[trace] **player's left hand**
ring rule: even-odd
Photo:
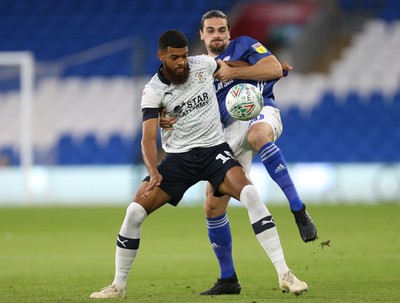
[[[173,130],[173,124],[177,123],[176,122],[176,117],[167,117],[166,114],[166,110],[167,109],[163,108],[160,113],[159,122],[159,126],[164,129],[167,130]]]
[[[280,63],[283,71],[283,77],[286,77],[288,75],[289,71],[293,69],[294,68],[285,61],[281,61]]]

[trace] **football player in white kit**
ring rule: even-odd
[[[283,127],[280,115],[273,92],[273,86],[281,77],[286,75],[291,68],[286,62],[281,64],[259,41],[247,36],[242,36],[230,40],[230,25],[226,15],[222,11],[212,10],[205,13],[202,17],[200,27],[200,37],[204,42],[208,54],[220,63],[220,68],[214,75],[214,87],[218,98],[221,120],[224,127],[225,139],[232,149],[235,156],[248,173],[250,171],[252,160],[257,152],[269,175],[281,189],[287,198],[301,237],[306,242],[314,241],[317,237],[317,228],[306,210],[306,206],[298,195],[296,188],[290,176],[284,155],[275,142],[281,135]],[[204,207],[206,218],[209,239],[220,266],[220,277],[212,288],[201,293],[203,295],[236,294],[236,286],[238,282],[232,258],[232,242],[225,239],[231,239],[229,221],[226,209],[230,197],[226,195],[221,197],[217,197],[211,194],[212,187],[208,185]],[[250,121],[241,121],[233,119],[229,114],[225,105],[226,95],[231,88],[240,83],[249,83],[256,86],[263,92],[264,106],[260,114]],[[170,130],[174,127],[175,119],[161,117],[160,126]]]
[[[188,57],[188,43],[184,34],[176,30],[169,30],[160,35],[158,56],[162,64],[158,72],[147,84],[144,89],[141,103],[143,116],[142,131],[142,150],[143,158],[149,174],[142,182],[132,202],[127,208],[126,214],[117,238],[114,281],[101,290],[90,295],[91,298],[112,298],[125,297],[125,291],[128,275],[139,247],[142,223],[150,213],[167,203],[176,206],[188,188],[200,181],[206,180],[214,187],[213,195],[219,196],[228,195],[237,199],[247,208],[251,224],[258,240],[272,261],[280,277],[280,287],[285,291],[290,291],[298,294],[308,289],[307,284],[298,280],[290,271],[286,264],[274,220],[240,164],[232,155],[231,149],[225,141],[219,116],[218,105],[213,85],[213,74],[218,68],[216,61],[208,56]],[[161,162],[157,164],[157,139],[160,108],[166,108],[167,114],[177,118],[173,131],[161,130],[162,145],[167,154]],[[240,292],[239,282],[236,290]]]

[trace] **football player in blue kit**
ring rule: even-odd
[[[225,141],[218,108],[218,103],[213,84],[213,75],[220,65],[210,56],[188,56],[188,43],[184,34],[176,30],[170,30],[163,33],[159,39],[158,57],[162,64],[158,71],[145,86],[142,96],[141,105],[143,117],[142,128],[142,155],[149,175],[143,180],[132,202],[127,208],[125,217],[117,238],[115,260],[115,273],[113,282],[101,290],[93,293],[89,297],[98,299],[109,298],[124,298],[129,273],[139,248],[142,225],[147,216],[167,203],[177,206],[187,189],[202,180],[208,181],[213,188],[210,194],[214,196],[228,195],[237,199],[247,208],[250,221],[257,239],[273,263],[278,273],[280,287],[283,291],[299,294],[308,289],[307,284],[297,279],[287,266],[274,220],[240,163],[233,157],[231,149]],[[165,108],[168,115],[176,117],[176,122],[173,130],[161,129],[161,142],[166,155],[161,162],[157,164],[157,139],[160,108]],[[220,223],[219,219],[209,225],[218,232]],[[236,283],[234,293],[240,293],[240,284]]]
[[[291,67],[285,61],[281,64],[271,52],[258,41],[248,36],[241,36],[235,39],[230,39],[230,25],[226,15],[221,10],[210,10],[202,16],[200,27],[200,38],[203,40],[209,56],[213,57],[220,64],[220,68],[214,75],[214,85],[217,95],[221,118],[224,128],[225,139],[233,151],[234,155],[249,174],[253,157],[258,153],[262,162],[271,178],[278,184],[288,200],[302,239],[305,242],[314,241],[317,237],[317,230],[303,203],[289,174],[288,168],[283,154],[275,142],[280,137],[283,128],[280,115],[273,93],[273,86],[281,77],[286,76]],[[221,273],[220,277],[212,288],[202,293],[204,295],[214,295],[235,293],[238,283],[232,259],[232,244],[228,217],[225,210],[230,199],[230,196],[216,197],[212,195],[212,187],[208,184],[204,208],[207,222],[209,238],[219,263]],[[264,106],[260,114],[251,121],[242,121],[236,120],[230,116],[225,106],[225,98],[231,87],[243,82],[255,85],[263,92]],[[173,128],[174,121],[162,118],[159,126]]]
[[[226,15],[222,11],[213,10],[204,14],[201,20],[200,38],[204,41],[208,54],[220,63],[221,67],[214,75],[215,79],[214,84],[218,99],[221,118],[224,128],[225,138],[232,149],[235,156],[249,173],[253,157],[258,153],[262,162],[271,178],[278,184],[288,200],[302,239],[306,242],[315,240],[317,236],[317,230],[302,201],[299,196],[288,171],[287,165],[283,154],[275,142],[282,133],[282,124],[279,110],[275,102],[273,87],[278,80],[287,73],[290,68],[286,63],[284,72],[280,63],[261,43],[247,36],[243,36],[230,40],[230,25]],[[224,246],[218,244],[222,239],[230,237],[229,225],[225,209],[230,198],[226,196],[222,197],[214,197],[209,193],[212,187],[208,186],[205,207],[205,212],[209,229],[209,237],[218,260],[225,260],[220,263],[221,275],[214,287],[202,294],[209,295],[229,292],[229,284],[234,285],[236,278],[233,263],[230,263],[231,258],[231,242]],[[256,86],[262,91],[264,99],[264,107],[260,114],[251,121],[239,121],[232,118],[227,111],[225,105],[225,98],[230,88],[242,81]],[[247,62],[249,66],[234,67],[224,63],[224,61],[238,61]],[[220,222],[217,233],[216,222]],[[226,243],[225,239],[222,243]]]

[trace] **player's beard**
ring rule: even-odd
[[[164,66],[164,72],[166,73],[167,77],[173,84],[177,85],[185,83],[188,80],[189,76],[189,71],[190,69],[188,64],[185,64],[187,65],[183,67],[183,73],[178,74],[172,69],[165,65]]]
[[[214,41],[209,44],[209,49],[213,52],[211,53],[217,54],[221,54],[226,48],[226,44],[224,44],[222,40],[218,40]],[[220,42],[218,43],[213,43],[215,42]]]

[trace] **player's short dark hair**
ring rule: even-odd
[[[201,19],[200,30],[202,30],[204,26],[204,22],[206,19],[215,18],[222,18],[226,20],[228,29],[230,30],[230,24],[228,19],[225,13],[219,10],[210,10],[203,15]]]
[[[169,47],[176,48],[182,48],[188,46],[188,41],[186,37],[181,31],[175,30],[167,30],[160,35],[158,42],[158,46],[159,50],[165,50]]]

